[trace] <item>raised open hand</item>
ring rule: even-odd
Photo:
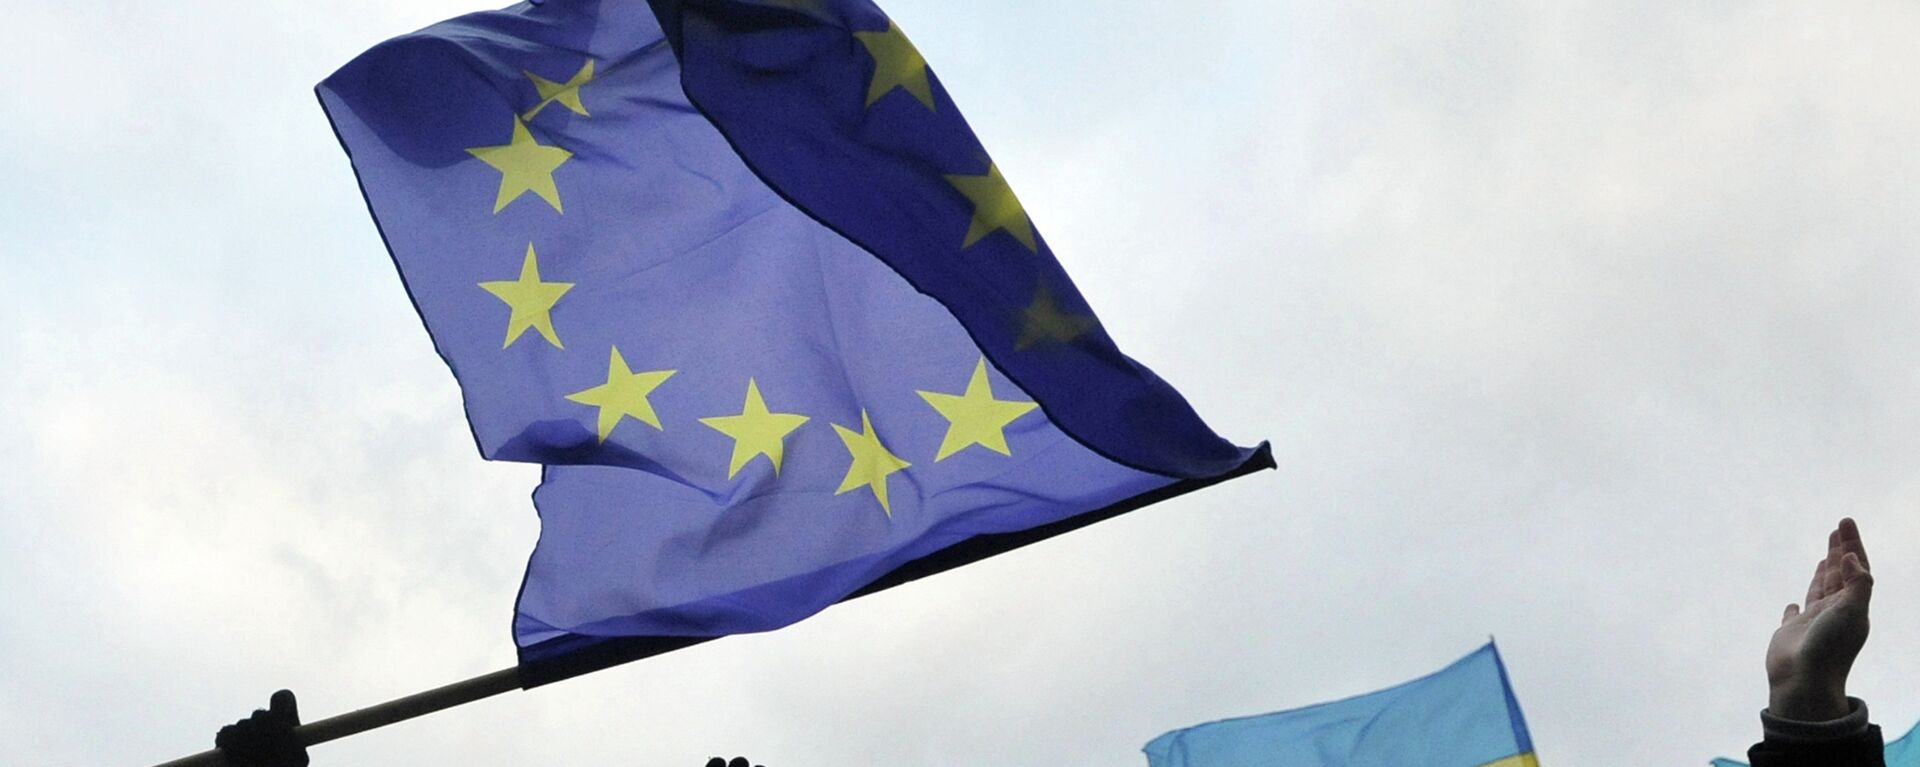
[[[1788,604],[1779,629],[1774,632],[1767,651],[1766,668],[1770,685],[1770,712],[1777,717],[1809,722],[1830,721],[1850,713],[1845,686],[1852,664],[1862,648],[1869,632],[1868,606],[1874,582],[1857,525],[1851,518],[1842,520],[1829,536],[1827,553],[1816,568],[1803,605]]]

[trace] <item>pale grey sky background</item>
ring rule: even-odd
[[[829,612],[785,631],[724,641],[315,748],[315,765],[692,766],[738,752],[775,767],[1144,765],[1140,745],[1172,727],[1344,697],[1431,672],[1497,634],[1545,766],[1700,765],[1757,737],[1763,644],[1841,514],[1859,517],[1882,585],[1855,685],[1890,731],[1915,722],[1920,576],[1920,225],[1920,8],[1906,2],[1401,2],[893,0],[886,5],[931,61],[1118,340],[1174,383],[1230,438],[1273,441],[1281,468]],[[0,267],[0,723],[10,764],[150,764],[209,747],[213,732],[288,685],[313,719],[512,664],[511,601],[536,532],[533,466],[483,464],[466,432],[455,387],[414,316],[309,88],[372,43],[481,6],[455,2],[15,3],[0,34]]]

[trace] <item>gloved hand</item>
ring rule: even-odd
[[[294,735],[293,730],[300,724],[295,695],[289,690],[279,690],[271,696],[269,709],[256,711],[249,717],[222,728],[216,735],[215,745],[234,767],[308,767],[309,758],[304,747]]]

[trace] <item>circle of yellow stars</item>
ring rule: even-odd
[[[468,153],[500,174],[492,210],[496,215],[530,195],[564,216],[562,196],[555,175],[575,154],[555,143],[542,143],[529,124],[554,105],[584,119],[592,116],[582,91],[596,79],[596,61],[590,58],[563,81],[522,70],[539,99],[525,111],[512,116],[506,144],[467,148]],[[936,464],[973,447],[1011,457],[1004,430],[1037,407],[1037,403],[997,399],[992,390],[985,358],[981,357],[961,392],[916,391],[948,424],[934,458]],[[786,441],[812,418],[771,409],[756,379],[748,378],[741,412],[700,418],[699,422],[733,440],[727,475],[731,481],[756,460],[765,458],[777,477],[784,462]],[[565,396],[568,401],[595,408],[596,437],[604,445],[628,419],[666,431],[650,396],[678,372],[671,369],[634,371],[617,346],[611,347],[605,382]],[[874,61],[863,108],[883,107],[897,91],[931,113],[940,111],[927,62],[897,25],[889,21],[886,29],[851,33]],[[481,282],[477,286],[509,306],[503,351],[533,331],[555,349],[566,349],[551,317],[556,306],[576,285],[543,279],[535,244],[529,243],[516,278]],[[1032,221],[997,166],[989,161],[983,174],[945,174],[945,181],[971,204],[973,213],[961,245],[962,252],[1002,233],[1036,254],[1040,252]],[[867,412],[862,409],[859,429],[832,423],[851,460],[836,495],[867,489],[891,519],[888,477],[912,466],[884,443]],[[1065,312],[1042,281],[1032,302],[1015,318],[1021,328],[1015,346],[1019,351],[1043,344],[1071,344],[1097,326],[1092,317]],[[824,16],[819,0],[759,0],[766,4]]]

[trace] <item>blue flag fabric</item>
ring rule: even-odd
[[[1918,723],[1898,739],[1885,743],[1883,752],[1886,767],[1920,767],[1920,737],[1916,737],[1916,733],[1920,733],[1920,723]],[[1713,759],[1710,763],[1711,767],[1749,767],[1748,763],[1723,757]]]
[[[1209,723],[1166,733],[1144,746],[1150,767],[1538,767],[1531,739],[1495,644],[1491,643],[1434,674],[1394,687],[1348,699],[1281,712]]]
[[[458,378],[477,444],[486,458],[546,464],[535,498],[543,526],[517,606],[514,633],[525,663],[620,637],[708,637],[781,627],[935,558],[999,536],[1057,529],[1273,464],[1266,448],[1240,449],[1214,435],[1172,388],[1115,348],[922,58],[895,24],[866,0],[740,0],[628,2],[554,0],[461,17],[379,44],[317,86],[386,244],[439,353]]]

